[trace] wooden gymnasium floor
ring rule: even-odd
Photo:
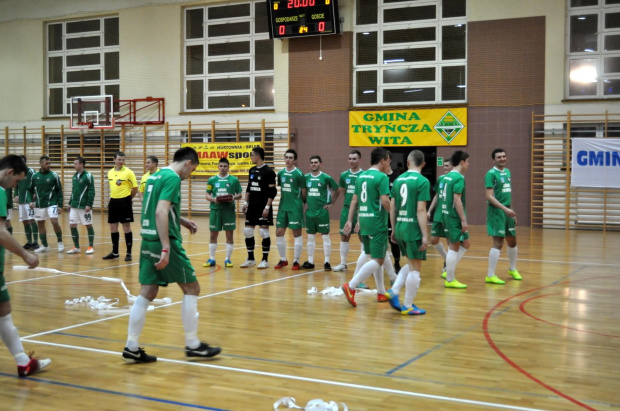
[[[442,263],[432,249],[422,271],[423,282],[415,303],[429,311],[425,316],[405,318],[369,295],[359,295],[356,310],[343,298],[307,294],[311,287],[339,286],[352,275],[360,244],[353,239],[346,273],[311,271],[241,269],[237,267],[246,258],[241,220],[235,235],[234,269],[201,267],[208,254],[207,217],[197,218],[201,232],[185,238],[185,247],[196,268],[201,286],[199,335],[208,342],[223,347],[223,354],[208,362],[187,362],[184,356],[180,306],[181,293],[176,285],[161,289],[160,297],[172,297],[173,303],[149,312],[140,344],[160,359],[156,363],[128,365],[121,361],[128,321],[126,312],[102,315],[85,307],[65,306],[65,300],[87,295],[119,298],[126,305],[122,286],[86,276],[122,278],[133,294],[138,292],[138,263],[139,235],[135,241],[134,262],[101,260],[111,248],[105,215],[95,215],[96,253],[91,256],[52,252],[40,256],[41,266],[60,270],[68,274],[12,270],[23,261],[7,253],[5,273],[13,303],[13,316],[27,349],[54,360],[49,369],[28,379],[17,379],[13,360],[4,346],[0,351],[1,409],[218,410],[271,410],[275,401],[284,396],[294,396],[300,406],[315,398],[347,403],[350,410],[473,409],[610,409],[620,407],[620,274],[620,233],[519,229],[519,269],[524,278],[522,282],[509,281],[503,286],[484,284],[490,243],[483,226],[472,227],[472,247],[459,266],[457,278],[470,286],[467,290],[446,290],[439,276]],[[339,263],[339,237],[333,220],[331,263]],[[508,278],[505,249],[497,269],[500,277]],[[64,243],[72,245],[67,219],[63,215]],[[16,239],[24,243],[23,226],[14,221]],[[271,268],[278,258],[272,230]],[[217,263],[223,263],[224,245],[219,245]],[[317,262],[323,259],[322,243],[318,239]],[[288,232],[289,254],[292,258],[292,238]],[[87,233],[81,227],[81,238],[84,245]],[[53,234],[50,246],[57,246]]]

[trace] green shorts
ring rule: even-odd
[[[235,209],[211,209],[209,219],[209,225],[210,231],[234,231],[236,228],[236,222],[237,218],[236,214]]]
[[[488,205],[487,212],[487,232],[489,236],[500,237],[510,237],[508,236],[516,237],[515,223],[514,218],[508,217],[502,210]]]
[[[193,267],[180,241],[171,239],[169,257],[169,264],[162,270],[157,270],[154,265],[159,261],[162,247],[160,242],[156,241],[147,241],[143,239],[141,245],[139,267],[139,283],[145,285],[159,285],[164,286],[170,283],[179,283],[183,284],[190,283],[197,281]]]
[[[433,222],[431,232],[431,236],[436,237],[446,238],[446,235],[444,226],[442,222]]]
[[[366,254],[371,256],[371,258],[376,259],[384,259],[386,255],[388,244],[388,235],[387,231],[370,236],[371,235],[362,235],[361,238],[364,250]]]
[[[10,297],[8,291],[8,287],[5,282],[5,278],[4,277],[3,272],[0,272],[0,302],[5,302],[10,301]],[[4,253],[4,249],[0,251]]]
[[[423,244],[421,240],[411,241],[402,241],[398,240],[398,245],[401,251],[401,254],[405,256],[411,260],[426,260],[426,251],[419,251],[419,247]]]
[[[468,232],[461,232],[462,228],[460,219],[457,219],[444,216],[443,220],[443,224],[445,229],[446,237],[449,243],[461,242],[470,238]]]
[[[326,212],[321,215],[317,217],[308,217],[306,214],[306,229],[308,234],[316,234],[317,232],[323,234],[329,234],[330,230],[330,223],[329,214]]]
[[[303,209],[292,211],[283,211],[279,210],[276,220],[276,228],[289,228],[294,230],[303,228],[305,226],[304,221]]]
[[[349,210],[350,210],[350,206],[343,206],[341,213],[340,220],[340,224],[339,226],[341,235],[344,235],[343,232],[344,227],[348,220]],[[352,222],[352,230],[350,234],[352,234],[354,230],[357,223],[357,216],[358,218],[357,211],[354,215]]]

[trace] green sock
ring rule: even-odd
[[[62,230],[59,230],[61,231],[55,233],[57,237],[58,242],[62,242]]]
[[[7,227],[7,231],[12,235],[13,231],[13,227],[11,226],[12,227]]]
[[[81,247],[79,245],[79,233],[77,227],[71,227],[70,229],[74,244],[75,247],[77,248]]]
[[[91,226],[87,227],[87,229],[89,242],[89,246],[93,247],[94,245],[94,239],[95,235],[94,228]]]
[[[32,243],[32,231],[29,223],[23,226],[25,227],[24,228],[26,233],[27,239],[27,243],[30,244]]]
[[[30,226],[33,238],[33,243],[38,243],[39,230],[38,229],[38,225],[35,221],[35,223],[31,223]]]
[[[43,247],[48,247],[47,237],[46,233],[41,233],[40,236],[41,243]]]

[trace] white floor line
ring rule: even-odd
[[[64,273],[60,274],[56,274],[48,276],[32,278],[29,279],[17,280],[9,282],[6,282],[6,284],[15,284],[19,283],[35,281],[39,280],[43,280],[51,278],[65,276],[70,275],[67,273]]]
[[[157,361],[187,366],[191,366],[256,375],[268,377],[300,381],[320,384],[337,386],[345,388],[356,389],[408,396],[443,401],[495,408],[526,411],[540,411],[537,409],[513,406],[495,403],[486,402],[450,397],[426,394],[416,392],[399,390],[356,384],[346,383],[335,381],[303,377],[284,374],[244,369],[211,364],[203,362],[195,362],[178,360],[158,357]],[[120,357],[120,352],[78,346],[33,340],[25,337],[21,339],[32,343],[77,350],[88,351]]]

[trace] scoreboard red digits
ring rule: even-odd
[[[339,18],[338,13],[337,0],[267,0],[270,31],[271,38],[305,37],[309,36],[318,35],[335,34],[339,32]]]

